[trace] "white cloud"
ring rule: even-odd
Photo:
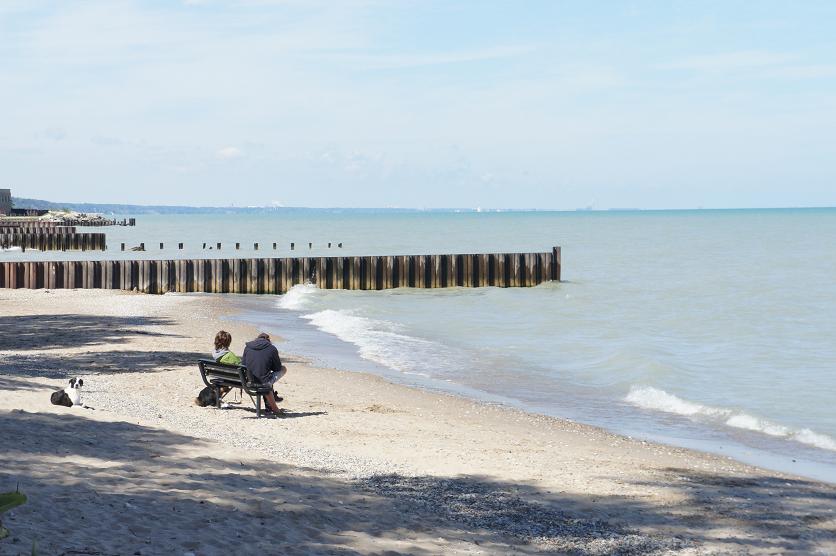
[[[243,156],[243,152],[239,148],[232,146],[228,146],[220,149],[216,152],[216,158],[223,160],[229,160],[237,158]]]

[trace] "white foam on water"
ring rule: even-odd
[[[731,415],[724,423],[729,426],[763,433],[771,436],[784,437],[791,436],[793,431],[787,427],[780,425],[743,413]]]
[[[830,451],[836,451],[836,440],[827,435],[815,432],[806,428],[797,430],[736,410],[705,405],[685,400],[663,390],[646,386],[633,386],[625,398],[626,401],[641,408],[669,413],[712,422],[735,428],[742,429],[794,441]]]
[[[320,290],[313,284],[301,284],[294,286],[284,294],[280,296],[277,304],[279,308],[297,311],[301,311],[309,308],[312,297]]]
[[[361,357],[368,360],[405,373],[430,376],[421,370],[426,368],[427,361],[437,361],[439,352],[444,350],[443,346],[430,341],[403,334],[397,324],[386,321],[364,317],[347,310],[326,309],[322,311],[302,316],[319,329],[356,346]]]
[[[718,409],[685,400],[659,389],[651,387],[639,387],[633,386],[625,399],[629,402],[642,408],[655,410],[687,416],[705,415],[715,417],[722,417],[732,412]]]
[[[815,432],[807,428],[805,428],[793,433],[793,439],[799,442],[811,445],[825,450],[836,451],[836,440],[827,435]]]

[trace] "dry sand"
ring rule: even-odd
[[[218,318],[235,310],[223,296],[155,296],[107,291],[0,291],[0,492],[19,486],[29,497],[28,503],[2,516],[13,537],[0,541],[0,554],[29,554],[34,539],[41,554],[333,554],[724,553],[836,553],[836,486],[750,467],[723,457],[620,437],[597,428],[393,384],[367,374],[315,368],[283,352],[290,371],[279,387],[288,418],[255,420],[248,398],[224,410],[197,407],[191,402],[202,385],[194,362],[210,349],[211,338],[220,327],[232,331],[234,352],[257,331],[243,324]],[[95,410],[51,406],[48,395],[74,375],[85,379],[84,401]]]

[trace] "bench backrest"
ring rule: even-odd
[[[212,386],[211,379],[219,379],[228,384],[239,385],[249,392],[259,386],[254,381],[244,365],[231,365],[219,363],[208,359],[200,359],[198,363],[202,379],[207,386]]]

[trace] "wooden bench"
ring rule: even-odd
[[[233,388],[238,388],[247,393],[256,408],[257,418],[261,418],[261,400],[263,395],[272,392],[272,386],[261,384],[255,381],[245,366],[223,364],[207,359],[200,359],[198,364],[203,382],[215,391],[217,400],[217,407],[221,408],[221,387],[225,386]]]

